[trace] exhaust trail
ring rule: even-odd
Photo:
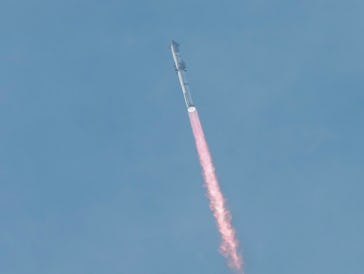
[[[221,253],[228,259],[228,265],[239,273],[242,273],[242,261],[238,252],[238,242],[235,236],[236,234],[231,222],[231,214],[225,204],[225,200],[221,191],[219,185],[215,170],[209,150],[196,108],[192,107],[188,109],[188,112],[191,125],[202,170],[207,191],[207,195],[210,202],[210,208],[216,220],[217,226],[222,238],[220,249]]]
[[[210,203],[210,208],[214,216],[221,238],[220,252],[227,258],[229,267],[239,274],[243,273],[243,265],[242,260],[238,252],[238,241],[236,238],[236,234],[231,222],[232,218],[230,212],[226,206],[224,198],[220,188],[213,163],[205,137],[204,133],[197,110],[193,103],[185,76],[186,66],[180,55],[179,48],[179,44],[172,40],[171,48],[173,59],[174,59],[175,67],[182,90],[190,121],[201,166],[208,198]]]

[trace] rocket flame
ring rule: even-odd
[[[238,273],[243,273],[242,268],[242,261],[238,253],[238,242],[235,236],[235,231],[231,223],[231,215],[229,211],[226,207],[224,198],[219,186],[211,156],[209,150],[199,118],[197,111],[194,107],[188,109],[188,112],[193,133],[201,165],[208,197],[210,204],[210,208],[216,220],[217,226],[222,238],[220,249],[221,253],[227,258],[229,266]]]

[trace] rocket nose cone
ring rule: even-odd
[[[179,49],[179,45],[176,41],[172,40],[171,45],[172,50],[177,52]]]

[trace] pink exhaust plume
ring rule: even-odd
[[[222,238],[220,249],[221,253],[227,258],[229,266],[238,273],[243,273],[242,268],[242,261],[237,250],[238,250],[238,242],[235,236],[235,231],[231,223],[231,215],[229,211],[226,207],[223,195],[221,192],[210,153],[199,118],[197,111],[194,107],[190,107],[188,112],[197,149],[207,191],[207,195],[210,202],[210,208],[216,220],[217,226]]]

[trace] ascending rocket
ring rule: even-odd
[[[177,73],[178,77],[182,90],[187,109],[190,113],[191,112],[195,111],[195,107],[193,103],[191,95],[188,87],[188,83],[185,80],[185,76],[186,66],[184,61],[182,60],[179,49],[179,45],[176,41],[172,41],[171,46],[171,50],[173,58],[175,65],[175,69]]]

